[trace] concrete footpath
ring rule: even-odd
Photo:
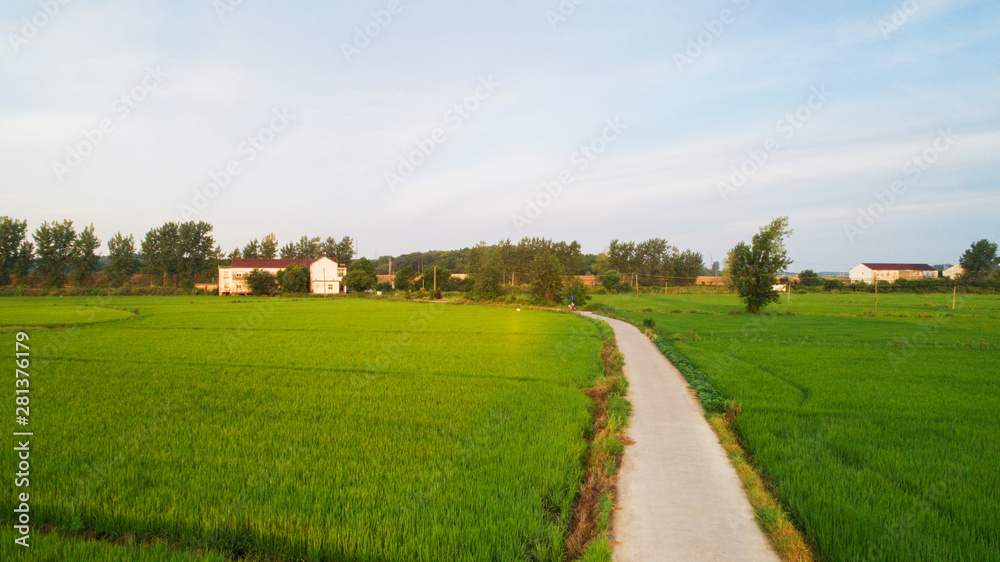
[[[614,330],[619,348],[625,356],[624,371],[630,383],[628,397],[634,408],[628,435],[636,442],[626,448],[618,485],[617,510],[613,521],[614,561],[776,561],[780,560],[758,526],[739,479],[695,398],[691,396],[685,379],[643,333],[628,323],[587,313],[581,313],[607,322]]]

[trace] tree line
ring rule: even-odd
[[[30,236],[26,221],[0,215],[0,286],[9,285],[15,275],[21,285],[40,277],[45,287],[56,288],[64,286],[70,277],[76,286],[92,286],[97,274],[103,273],[105,285],[119,287],[129,282],[135,273],[146,273],[164,285],[191,287],[197,278],[214,279],[219,265],[224,265],[233,259],[271,259],[280,253],[282,259],[314,259],[325,256],[336,259],[341,265],[350,265],[354,256],[354,241],[349,235],[340,239],[303,236],[298,242],[287,244],[279,250],[277,237],[272,233],[259,240],[255,238],[242,248],[237,248],[226,257],[212,235],[213,226],[205,222],[169,222],[149,230],[137,246],[134,236],[117,232],[107,241],[108,255],[102,258],[97,252],[103,242],[97,238],[93,224],[78,231],[71,220],[43,222]]]
[[[608,267],[604,272],[611,271],[619,273],[623,280],[630,277],[639,285],[661,285],[669,283],[677,285],[692,285],[704,271],[703,255],[690,249],[682,251],[661,238],[653,238],[642,242],[622,242],[616,239],[611,242],[606,253]]]
[[[542,238],[524,238],[516,245],[505,239],[494,245],[481,243],[470,251],[468,268],[472,279],[468,281],[467,291],[472,299],[489,299],[503,298],[508,291],[504,287],[528,284],[534,299],[548,301],[573,300],[580,305],[586,298],[586,290],[576,275],[588,261],[577,242],[554,241]],[[631,275],[635,283],[657,281],[665,274],[679,277],[693,283],[704,267],[701,254],[688,250],[682,252],[662,239],[655,238],[639,243],[613,240],[606,251],[594,257],[589,266],[591,271],[620,282],[622,278]]]
[[[264,237],[259,241],[255,238],[242,248],[236,248],[227,255],[227,259],[277,259],[280,255],[280,259],[318,259],[322,257],[328,257],[337,261],[340,266],[350,266],[355,254],[355,241],[349,236],[345,236],[338,242],[334,236],[326,238],[303,236],[296,242],[289,242],[279,249],[277,237],[272,233]]]

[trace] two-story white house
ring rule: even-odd
[[[341,292],[341,281],[346,272],[346,267],[341,267],[336,261],[329,258],[324,257],[317,259],[235,259],[230,266],[219,266],[219,295],[228,295],[246,294],[250,292],[245,280],[247,275],[254,269],[263,270],[274,274],[292,264],[298,264],[308,269],[310,276],[310,292],[317,294],[335,294]]]

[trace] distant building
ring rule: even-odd
[[[927,264],[885,263],[862,263],[850,270],[849,275],[851,283],[861,282],[872,283],[877,279],[883,282],[894,282],[900,279],[913,280],[938,277],[938,270]]]
[[[965,273],[964,268],[959,264],[948,268],[943,271],[943,276],[952,279],[959,277]]]
[[[248,294],[250,292],[246,282],[246,277],[252,270],[257,269],[269,272],[274,274],[290,265],[295,264],[301,265],[308,269],[310,274],[310,292],[318,294],[335,294],[341,292],[341,281],[346,272],[346,268],[339,266],[337,262],[329,258],[324,257],[317,259],[235,259],[230,266],[219,266],[219,295],[226,295]]]

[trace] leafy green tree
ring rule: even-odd
[[[190,285],[197,276],[214,277],[217,272],[217,262],[215,258],[215,240],[211,234],[213,227],[210,223],[189,221],[180,225],[180,230],[182,257],[182,279]]]
[[[73,258],[74,242],[76,235],[72,221],[66,220],[60,222],[45,222],[34,232],[34,238],[37,250],[38,262],[38,271],[44,278],[47,287],[61,287],[65,282],[65,275],[67,267]]]
[[[810,268],[799,273],[799,282],[801,285],[809,287],[823,285],[823,280]]]
[[[501,253],[494,248],[484,247],[478,259],[476,267],[473,271],[473,280],[471,285],[467,285],[470,298],[478,300],[491,300],[503,297],[504,293],[504,271]]]
[[[823,279],[822,284],[825,291],[830,291],[839,290],[845,288],[845,284],[838,279]]]
[[[564,270],[563,264],[553,252],[541,252],[532,262],[533,275],[531,289],[532,296],[540,300],[555,301],[560,298],[562,287],[562,277]]]
[[[590,298],[588,289],[578,277],[573,276],[564,284],[562,297],[564,301],[572,301],[578,307],[584,305]]]
[[[583,274],[584,260],[580,244],[575,240],[569,243],[562,241],[552,243],[552,250],[563,266],[563,270],[566,275],[574,275]]]
[[[407,266],[395,272],[395,286],[396,290],[401,290],[410,291],[413,287],[413,282],[417,275],[417,274],[411,267]]]
[[[445,268],[437,268],[436,273],[432,268],[428,274],[430,280],[431,279],[433,284],[436,274],[436,285],[439,290],[452,290],[452,274],[450,270]]]
[[[366,291],[374,286],[376,282],[376,264],[367,258],[363,257],[353,262],[343,280],[344,286],[348,289],[357,292]]]
[[[74,242],[72,265],[74,273],[74,283],[78,286],[89,286],[93,279],[93,274],[97,271],[100,258],[96,255],[96,251],[102,243],[96,236],[93,224],[83,229],[77,236]]]
[[[703,268],[703,255],[688,249],[680,253],[676,253],[670,258],[672,275],[671,283],[682,285],[693,285],[696,281],[698,276]]]
[[[602,275],[606,272],[613,269],[611,266],[606,252],[602,252],[594,257],[590,267],[590,274],[597,275]]]
[[[278,289],[277,281],[275,275],[267,271],[259,269],[253,269],[246,275],[246,283],[252,295],[257,296],[267,296],[275,294]]]
[[[166,285],[168,276],[176,275],[179,266],[177,258],[179,241],[176,231],[176,223],[167,223],[161,227],[150,229],[146,234],[141,244],[140,255],[142,266],[142,271],[157,278],[162,278],[162,285]]]
[[[280,259],[296,259],[297,249],[296,245],[293,243],[288,243],[280,248]]]
[[[740,241],[729,253],[726,261],[728,278],[744,302],[748,313],[756,314],[767,304],[779,302],[779,294],[772,289],[777,282],[777,275],[792,263],[785,246],[785,238],[793,233],[788,227],[788,217],[779,217],[760,229],[759,233],[754,236],[750,245]]]
[[[362,269],[352,269],[344,276],[343,281],[344,286],[348,289],[355,292],[362,292],[372,288],[375,284],[376,278]]]
[[[630,275],[636,272],[637,259],[636,246],[633,242],[624,243],[616,240],[612,240],[607,251],[608,262],[612,268],[624,274]]]
[[[108,242],[109,259],[105,269],[107,285],[114,287],[120,287],[129,281],[136,269],[137,263],[135,256],[135,243],[133,235],[125,237],[118,231]]]
[[[517,246],[513,245],[509,238],[499,242],[496,247],[495,251],[499,252],[499,259],[503,269],[502,277],[505,284],[509,282],[512,286],[514,282],[517,265],[517,258],[518,250]]]
[[[9,218],[3,215],[0,219],[0,286],[10,284],[10,274],[14,272],[17,266],[19,250],[26,237],[27,222]]]
[[[17,258],[14,271],[19,279],[19,283],[30,274],[34,263],[34,244],[25,240],[21,244],[18,250]]]
[[[336,260],[339,265],[343,267],[351,267],[355,253],[354,248],[354,242],[352,238],[348,236],[344,236],[335,248],[335,253],[332,257]]]
[[[992,272],[1000,262],[997,253],[998,245],[983,238],[966,250],[960,260],[964,273],[960,276],[963,282],[981,283],[987,280]]]
[[[308,268],[298,264],[291,264],[277,273],[276,280],[280,287],[282,293],[309,293],[310,275]]]
[[[614,270],[607,270],[601,277],[601,282],[605,289],[609,291],[616,292],[618,291],[621,285],[619,272]]]
[[[359,270],[372,277],[375,277],[376,273],[376,264],[367,258],[363,257],[354,261],[349,268],[349,271]]]
[[[322,256],[327,257],[336,261],[337,249],[337,242],[336,238],[332,236],[328,236],[320,245],[320,252]]]
[[[277,257],[278,247],[278,240],[275,234],[271,233],[263,238],[260,244],[260,257],[263,259],[274,259]]]
[[[164,286],[171,278],[177,286],[182,282],[186,285],[191,285],[196,276],[214,276],[217,264],[214,238],[210,234],[213,229],[210,223],[189,221],[184,223],[169,222],[148,231],[141,245],[141,255],[143,272],[162,277]]]
[[[237,248],[228,254],[227,259],[232,260],[238,259],[242,259],[242,253],[240,248]]]
[[[316,259],[323,257],[322,253],[321,239],[317,237],[302,236],[295,246],[295,254],[292,259]]]
[[[242,257],[245,259],[262,259],[261,251],[261,247],[257,239],[253,239],[243,248],[242,253]]]

